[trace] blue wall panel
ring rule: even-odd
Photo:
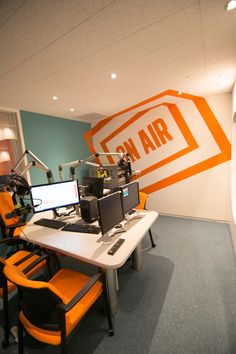
[[[20,113],[26,149],[31,151],[34,154],[46,165],[52,170],[55,181],[59,181],[58,165],[72,161],[86,158],[91,154],[84,139],[84,135],[91,127],[91,124],[82,122],[44,115],[36,113],[24,111],[20,111]],[[47,183],[46,173],[34,167],[30,168],[31,184],[36,184]],[[86,167],[75,169],[80,181],[82,175],[86,174]],[[65,179],[68,179],[69,175],[69,168],[65,168]]]

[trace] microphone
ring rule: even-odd
[[[20,216],[27,214],[33,210],[31,209],[33,209],[31,205],[26,205],[26,206],[14,209],[12,212],[5,214],[6,219],[10,219],[15,217]]]

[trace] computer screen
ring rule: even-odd
[[[79,204],[80,198],[79,200],[79,195],[78,180],[72,180],[70,181],[66,181],[48,184],[39,185],[30,187],[30,194],[31,202],[33,207],[33,211],[36,213],[68,206]]]
[[[136,181],[132,182],[131,182],[120,187],[122,199],[123,210],[124,214],[125,214],[129,213],[132,209],[139,205],[140,201],[139,196],[139,183]]]
[[[121,200],[121,195],[120,191],[113,193],[97,200],[98,205],[99,217],[99,223],[101,227],[101,231],[103,235],[107,234],[114,226],[121,222],[124,218],[124,217]]]
[[[8,181],[9,179],[9,175],[1,175],[0,178],[0,191],[2,191],[5,186],[7,186]]]
[[[0,178],[0,184],[4,185],[7,184],[7,183],[9,179],[9,175],[1,175]]]
[[[99,177],[85,176],[87,177],[83,177],[83,185],[87,185],[88,187],[88,193],[97,197],[98,198],[104,197],[103,196],[104,182],[103,178]]]

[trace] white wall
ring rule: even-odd
[[[211,219],[229,221],[231,217],[230,194],[230,148],[232,121],[232,94],[226,94],[207,98],[205,102],[202,98],[193,101],[188,97],[181,97],[176,93],[171,97],[159,97],[155,100],[147,101],[120,114],[102,127],[93,137],[93,143],[96,151],[102,151],[105,145],[111,151],[115,151],[119,145],[124,146],[124,142],[130,141],[134,144],[139,155],[133,156],[132,169],[148,172],[139,177],[141,189],[149,193],[149,202],[148,207],[156,210],[160,213],[166,214]],[[156,136],[161,144],[157,147],[150,133],[150,127],[156,119],[161,119],[163,123],[158,127],[163,131],[169,134],[164,136],[164,143],[160,141],[160,136]],[[178,114],[169,111],[164,102],[174,103]],[[140,111],[150,108],[138,119],[134,118]],[[147,135],[141,142],[140,136],[142,130]],[[144,147],[146,143],[146,153]]]
[[[232,157],[231,178],[231,200],[232,212],[230,220],[230,226],[234,248],[236,254],[236,83],[235,83],[232,96],[232,115],[233,119],[232,136]]]
[[[199,173],[161,190],[151,194],[149,197],[150,202],[148,207],[156,209],[161,213],[175,215],[202,218],[227,221],[230,221],[231,210],[230,199],[231,169],[229,161],[213,167],[205,171]],[[221,95],[222,96],[211,97],[206,100],[209,104],[228,139],[231,140],[231,132],[232,128],[231,121],[231,94]],[[205,140],[206,149],[212,149],[209,141]],[[201,130],[198,132],[201,134]]]

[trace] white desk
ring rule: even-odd
[[[64,231],[40,226],[33,223],[34,221],[43,217],[48,218],[54,217],[51,211],[49,212],[35,214],[24,229],[24,233],[21,237],[33,243],[61,254],[70,256],[101,268],[105,271],[110,299],[112,313],[115,314],[118,308],[117,294],[116,289],[116,269],[122,266],[133,252],[134,269],[140,270],[142,265],[142,258],[141,241],[149,229],[157,219],[158,213],[154,211],[144,211],[138,212],[144,217],[132,221],[125,224],[126,232],[115,234],[112,238],[112,244],[103,244],[102,234],[90,234]],[[120,236],[126,240],[113,256],[107,254],[108,251]],[[76,222],[76,216],[67,220],[71,222]]]

